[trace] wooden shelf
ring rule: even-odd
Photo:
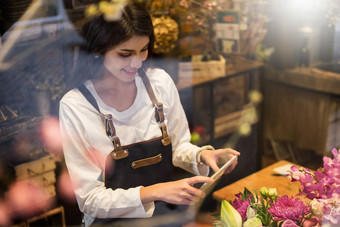
[[[265,65],[261,62],[250,60],[243,57],[234,57],[228,61],[226,65],[226,75],[224,76],[218,76],[208,75],[205,77],[180,78],[179,79],[177,84],[176,85],[178,89],[179,90],[196,86],[203,85],[209,83],[213,83],[221,79],[234,76],[252,71],[259,69]]]
[[[226,74],[223,76],[214,76],[183,78],[179,78],[177,85],[176,85],[181,95],[181,92],[185,93],[190,92],[193,94],[189,101],[193,114],[189,114],[188,119],[192,121],[193,128],[199,124],[207,129],[200,144],[213,144],[214,140],[216,140],[231,133],[237,129],[240,123],[243,113],[247,108],[247,104],[249,103],[248,96],[249,90],[254,88],[257,73],[264,65],[263,63],[251,60],[238,56],[228,59],[226,66]],[[223,92],[216,96],[217,91]],[[232,97],[228,95],[231,93]],[[220,105],[227,105],[224,107]],[[257,122],[252,122],[253,124]]]

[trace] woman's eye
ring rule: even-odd
[[[127,58],[125,57],[129,57],[132,55],[129,53],[120,53],[119,55],[122,57]]]

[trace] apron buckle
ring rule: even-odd
[[[158,104],[154,104],[156,110],[155,113],[156,120],[159,122],[164,122],[164,118],[163,105],[162,103],[156,103]]]
[[[171,138],[167,133],[166,125],[163,123],[160,125],[161,127],[163,138],[161,141],[164,146],[166,146],[170,144],[171,142]]]
[[[127,149],[122,150],[117,151],[113,150],[111,153],[112,158],[116,160],[122,159],[127,157],[129,154]]]
[[[166,136],[168,137],[163,138],[161,141],[164,146],[166,146],[170,144],[171,143],[171,139],[170,136]]]
[[[113,159],[118,160],[126,157],[130,154],[129,153],[127,149],[122,149],[119,138],[116,136],[111,137],[110,138],[112,141],[114,146],[114,150],[111,152],[111,156],[112,154]]]

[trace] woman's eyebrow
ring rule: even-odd
[[[129,49],[120,49],[120,51],[131,52],[135,52],[135,50]]]

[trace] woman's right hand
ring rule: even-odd
[[[210,177],[198,176],[194,176],[196,177],[187,178],[176,181],[161,183],[141,188],[140,193],[142,203],[146,203],[154,201],[159,200],[169,203],[176,204],[183,204],[188,205],[196,201],[198,197],[204,197],[205,193],[201,190],[192,186],[198,183],[209,183],[213,181]]]

